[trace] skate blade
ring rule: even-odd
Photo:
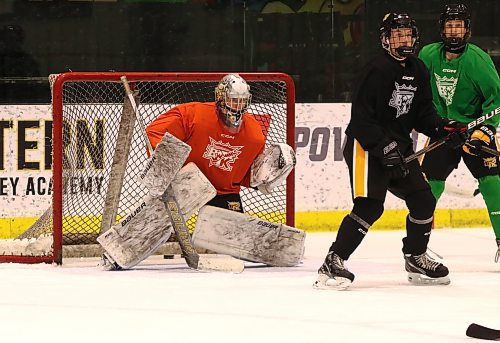
[[[430,278],[424,275],[417,273],[408,273],[408,280],[411,284],[418,285],[449,285],[451,282],[449,276],[446,276],[438,278]]]
[[[330,278],[330,277],[324,274],[319,274],[318,279],[314,282],[313,287],[314,289],[323,290],[345,290],[349,287],[352,282],[349,279],[341,277]]]

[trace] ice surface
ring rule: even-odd
[[[173,342],[178,343],[239,342],[305,342],[473,342],[465,336],[466,327],[472,322],[500,329],[500,265],[493,262],[496,247],[492,229],[456,229],[433,231],[430,247],[445,257],[443,263],[450,268],[451,285],[447,286],[413,286],[407,282],[401,250],[402,231],[371,231],[346,265],[357,276],[349,291],[314,290],[311,284],[336,233],[310,233],[307,237],[304,263],[294,268],[271,268],[249,263],[242,274],[203,273],[189,270],[182,259],[165,260],[158,256],[151,258],[129,271],[107,272],[97,267],[98,259],[65,259],[63,266],[39,265],[0,264],[1,285],[0,318],[0,342]]]

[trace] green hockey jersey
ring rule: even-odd
[[[484,114],[496,109],[500,106],[500,83],[498,73],[489,55],[474,44],[468,43],[464,51],[458,58],[448,61],[445,57],[443,43],[439,42],[424,46],[418,56],[425,64],[429,72],[433,97],[433,102],[439,114],[444,117],[462,122],[467,123]],[[500,120],[500,115],[496,115],[484,123],[498,127]]]

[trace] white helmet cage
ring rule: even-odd
[[[239,74],[229,74],[224,76],[215,89],[215,100],[219,116],[223,123],[230,129],[239,129],[245,112],[250,105],[251,99],[250,87],[244,79]]]

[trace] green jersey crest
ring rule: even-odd
[[[439,76],[438,74],[434,73],[436,80],[436,84],[439,95],[443,98],[447,106],[451,105],[453,101],[453,97],[455,93],[457,82],[458,84],[458,77]]]

